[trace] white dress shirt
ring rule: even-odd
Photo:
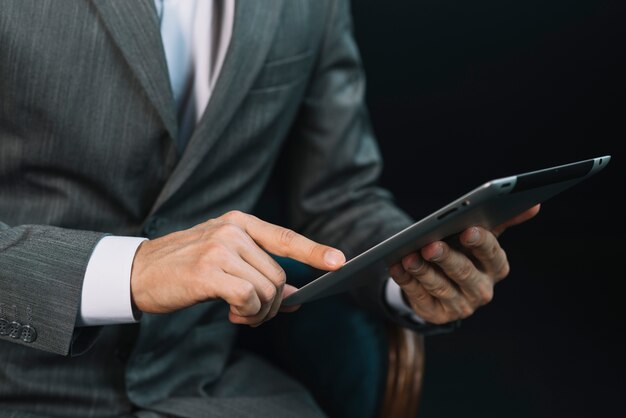
[[[176,145],[180,154],[206,107],[219,74],[231,39],[234,19],[234,0],[154,0],[159,18],[163,45],[175,101],[178,109],[180,142]],[[106,236],[96,246],[89,261],[85,274],[77,323],[84,326],[129,323],[137,321],[132,309],[130,283],[132,264],[137,248],[146,238]]]
[[[235,0],[154,0],[159,18],[163,45],[179,120],[179,135],[178,152],[182,153],[186,144],[209,101],[222,66],[232,35]],[[138,321],[132,310],[130,283],[132,264],[137,248],[146,238],[111,236],[106,236],[96,246],[88,263],[85,275],[77,324],[84,326],[130,323]],[[400,287],[389,278],[385,291],[386,300],[398,313],[412,316],[416,321],[423,322],[404,301]]]

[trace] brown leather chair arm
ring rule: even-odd
[[[386,387],[380,414],[380,418],[416,418],[422,386],[424,365],[424,343],[423,336],[411,330],[389,323],[387,327],[389,345],[387,378]]]

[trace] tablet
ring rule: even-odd
[[[491,228],[499,225],[537,204],[542,202],[584,180],[603,169],[610,162],[609,155],[573,163],[496,179],[489,181],[357,256],[348,261],[339,270],[327,273],[307,284],[286,298],[283,302],[285,306],[300,304],[341,292],[369,282],[381,276],[390,266],[398,262],[406,255],[423,247],[429,243],[447,238],[472,226]]]

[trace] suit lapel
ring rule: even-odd
[[[219,76],[211,98],[204,113],[181,158],[157,200],[151,212],[153,213],[180,188],[198,166],[204,157],[218,141],[225,128],[246,95],[260,69],[269,50],[281,14],[283,0],[237,0],[235,4],[235,12],[232,38]]]
[[[162,120],[170,136],[175,139],[177,135],[177,126],[176,111],[168,74],[167,65],[160,35],[159,25],[153,0],[114,1],[110,0],[92,0],[106,28],[132,70],[144,89],[150,101],[156,109]]]

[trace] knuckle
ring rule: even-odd
[[[479,290],[479,302],[482,306],[483,305],[490,303],[493,299],[494,295],[494,292],[492,287],[490,287],[486,286],[480,289]]]
[[[227,237],[232,238],[236,238],[241,236],[243,231],[237,224],[230,222],[223,222],[217,229],[220,234]]]
[[[276,288],[272,285],[267,285],[261,290],[259,295],[260,301],[264,304],[266,304],[272,302],[276,296],[277,292]]]
[[[510,268],[507,262],[500,270],[497,275],[496,278],[499,280],[501,280],[505,278],[509,275],[510,269]]]
[[[210,242],[205,245],[203,253],[197,258],[201,262],[211,262],[215,258],[220,260],[224,260],[229,258],[229,251],[221,244],[217,242]]]
[[[429,291],[431,294],[440,299],[450,299],[452,296],[452,290],[450,286],[446,284],[440,283],[442,284],[437,284],[432,286]]]
[[[293,230],[285,228],[282,228],[279,235],[279,241],[282,246],[287,247],[291,247],[296,239],[297,235]]]
[[[219,226],[223,221],[223,219],[218,217],[219,218],[214,218],[206,220],[204,223],[195,226],[191,229],[196,229],[205,232],[205,233],[210,231],[217,226]]]
[[[253,300],[255,293],[254,287],[251,283],[247,282],[243,282],[234,288],[234,298],[237,304],[242,306],[249,304]]]
[[[307,251],[306,249],[307,256],[309,259],[313,259],[315,257],[316,253],[316,251],[320,251],[321,253],[323,247],[320,245],[314,245],[316,244],[308,246]]]
[[[279,287],[283,287],[286,284],[287,278],[285,271],[281,268],[279,266],[279,270],[276,273],[276,275],[273,281],[274,284]]]
[[[411,298],[417,305],[430,301],[430,295],[426,292],[422,291],[414,293]]]
[[[268,256],[268,260],[273,270],[272,273],[273,275],[279,278],[285,277],[286,279],[286,274],[284,270],[280,264],[273,258]]]
[[[465,319],[471,316],[475,311],[475,309],[468,304],[464,304],[460,306],[459,311],[459,318],[457,319]]]
[[[501,267],[496,274],[496,279],[501,280],[505,278],[509,275],[510,271],[510,267],[509,262],[505,260],[502,265]]]
[[[231,323],[236,324],[245,324],[247,320],[247,318],[240,316],[237,314],[231,312],[230,314],[229,312],[229,319]]]
[[[222,215],[221,219],[222,218],[228,221],[235,222],[243,219],[246,215],[246,214],[238,210],[232,210]]]
[[[474,265],[470,262],[462,262],[457,268],[455,272],[455,280],[465,282],[472,278],[475,269]]]
[[[494,244],[489,247],[486,252],[486,258],[491,261],[497,259],[500,255],[500,248],[498,245]]]

